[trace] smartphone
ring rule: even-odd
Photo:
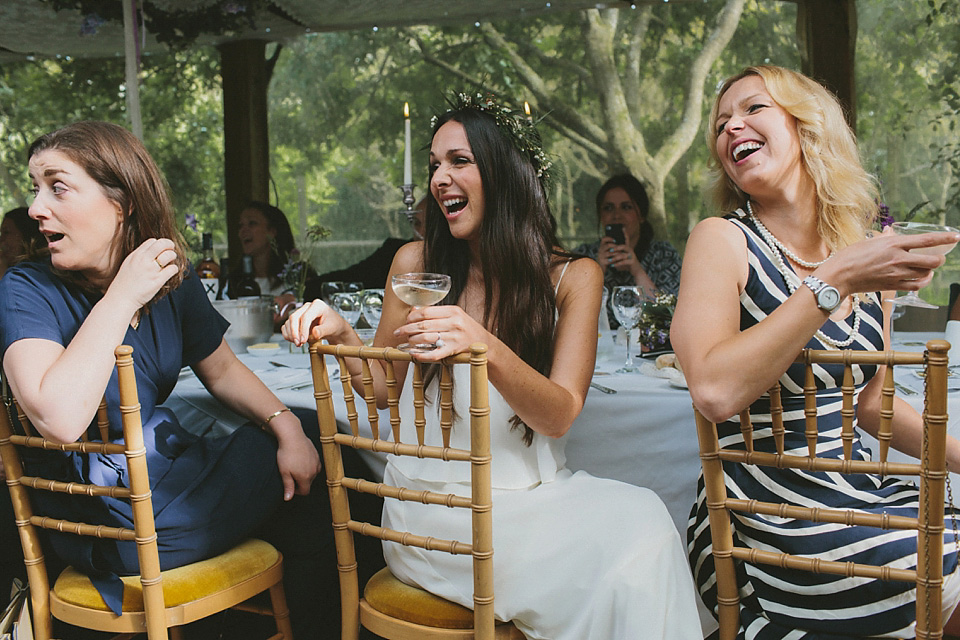
[[[614,240],[615,244],[620,245],[625,245],[626,241],[623,230],[623,224],[609,224],[605,225],[605,236]]]

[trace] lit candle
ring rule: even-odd
[[[409,115],[409,105],[405,101],[404,108],[404,116],[405,120],[404,127],[405,140],[404,153],[404,165],[403,184],[408,185],[412,184],[411,148],[411,125]]]
[[[529,104],[526,100],[524,103],[524,111],[527,117],[528,122],[532,125],[533,121],[531,113],[531,109]]]

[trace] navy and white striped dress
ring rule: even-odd
[[[771,566],[736,564],[741,600],[741,639],[837,639],[868,636],[914,638],[915,588],[908,583],[805,573]],[[802,505],[916,516],[919,496],[914,484],[897,479],[762,468],[724,462],[729,497],[775,501],[785,497]],[[737,513],[733,519],[735,545],[823,558],[912,568],[916,566],[916,534]],[[777,268],[772,251],[741,210],[727,216],[747,237],[749,277],[741,297],[741,331],[758,323],[790,296],[784,278]],[[687,535],[689,559],[704,603],[716,613],[716,584],[703,479],[701,475]],[[841,428],[841,396],[842,366],[816,366],[821,431],[817,449],[842,457]],[[803,419],[803,365],[793,365],[781,378],[786,452],[806,453]],[[948,509],[944,540],[944,619],[952,611],[960,595],[957,576],[957,548]],[[882,309],[871,293],[872,304],[863,303],[859,335],[849,348],[860,350],[882,349]],[[765,395],[751,405],[755,447],[759,451],[775,451],[770,425],[769,398]],[[720,444],[726,447],[741,442],[738,417],[718,425]],[[846,340],[853,323],[853,314],[839,322],[828,321],[821,330],[833,339]],[[876,372],[876,366],[854,368],[855,383],[860,390]],[[871,451],[862,447],[859,436],[853,442],[853,459],[870,459]],[[830,348],[814,336],[806,346],[818,349]]]

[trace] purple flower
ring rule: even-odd
[[[105,23],[105,20],[95,13],[91,13],[84,16],[81,25],[79,33],[82,36],[95,35],[98,33],[99,27]]]
[[[893,224],[895,221],[893,217],[890,213],[890,208],[883,202],[877,199],[877,219],[880,225],[881,230]]]
[[[193,214],[185,214],[185,225],[195,231],[198,231],[197,227],[198,223],[196,216]]]

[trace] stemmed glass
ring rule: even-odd
[[[384,293],[384,289],[367,289],[360,293],[361,301],[362,314],[370,326],[375,329],[378,325],[381,317]]]
[[[335,293],[332,297],[331,306],[336,311],[349,323],[351,327],[355,327],[361,314],[361,304],[359,296],[355,293],[342,293]]]
[[[344,292],[346,291],[344,282],[336,281],[330,281],[321,283],[321,299],[329,305],[332,305],[333,296],[337,293]]]
[[[639,287],[633,286],[618,286],[613,289],[612,300],[612,307],[616,318],[625,330],[626,336],[626,360],[624,366],[615,372],[620,373],[632,373],[638,371],[631,358],[630,347],[632,339],[632,331],[639,323],[642,314],[643,304],[643,295]]]
[[[451,280],[448,275],[431,273],[408,273],[394,275],[391,282],[393,291],[400,300],[411,306],[416,307],[430,306],[439,302],[447,295],[451,287]],[[429,351],[437,348],[436,343],[421,343],[413,344],[405,343],[398,346],[400,350],[418,352]]]
[[[897,235],[915,235],[938,232],[959,232],[956,228],[943,225],[913,222],[896,222],[891,225]],[[892,302],[897,305],[911,306],[934,309],[939,307],[920,299],[916,291],[909,291],[906,295],[893,298]],[[958,243],[951,243],[913,249],[915,252],[931,255],[944,255],[950,252]]]

